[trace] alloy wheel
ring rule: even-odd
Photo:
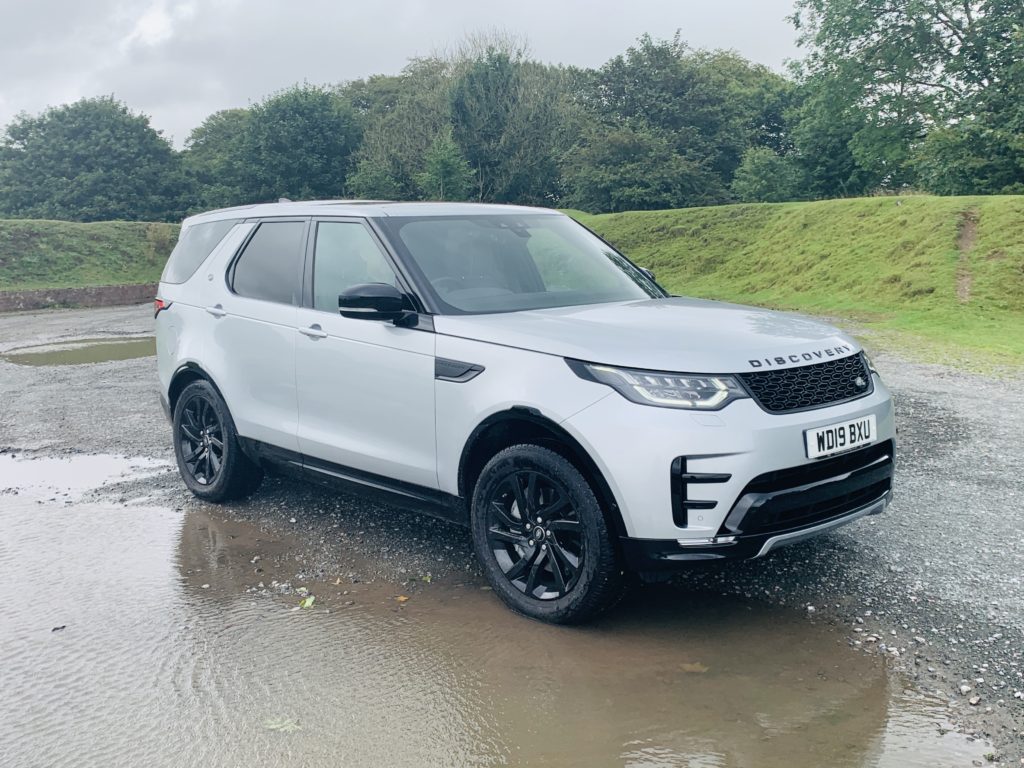
[[[567,595],[579,580],[585,556],[583,527],[567,491],[558,481],[537,470],[515,470],[496,485],[487,505],[487,541],[496,561],[509,582],[527,596],[542,600],[553,600]]]
[[[211,485],[220,473],[224,457],[223,427],[213,405],[203,397],[195,397],[185,404],[181,414],[178,438],[180,442],[182,459],[187,469],[198,484],[203,485]]]

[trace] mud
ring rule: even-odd
[[[353,766],[501,765],[758,766],[960,766],[982,761],[989,748],[954,732],[942,703],[910,692],[882,659],[852,650],[834,629],[762,603],[669,586],[644,591],[622,610],[593,626],[571,629],[545,626],[508,613],[472,572],[364,580],[350,574],[371,571],[364,548],[341,536],[329,541],[329,562],[345,564],[309,575],[304,538],[238,519],[225,510],[194,502],[176,505],[158,488],[171,471],[168,461],[90,455],[40,458],[0,454],[0,588],[7,597],[0,624],[0,764],[23,766],[137,765],[164,766],[338,765]]]

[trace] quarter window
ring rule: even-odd
[[[301,297],[301,244],[305,226],[305,222],[262,222],[234,265],[231,282],[232,288],[239,296],[280,303],[298,305]]]
[[[334,313],[338,313],[338,298],[341,293],[355,285],[369,283],[385,283],[396,285],[395,275],[387,260],[370,233],[362,224],[355,222],[319,222],[317,226],[314,259],[313,292],[315,309]]]
[[[182,234],[169,257],[160,282],[174,284],[184,283],[191,277],[237,222],[235,219],[228,219],[196,224],[188,227]]]

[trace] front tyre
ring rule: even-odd
[[[179,471],[186,485],[193,494],[206,501],[221,502],[244,497],[256,490],[263,478],[263,471],[242,452],[231,416],[224,401],[214,387],[204,379],[189,384],[183,391],[176,402],[173,417],[174,447]]]
[[[525,444],[507,448],[496,455],[484,466],[473,491],[471,521],[474,550],[493,589],[511,609],[533,618],[552,623],[580,623],[612,607],[621,598],[624,581],[614,545],[598,500],[589,483],[567,459],[546,448]]]

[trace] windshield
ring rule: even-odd
[[[377,220],[389,239],[432,290],[442,312],[455,314],[505,312],[664,297],[665,293],[635,266],[579,224],[565,216],[546,214],[500,214],[484,215],[411,217],[388,217]]]

